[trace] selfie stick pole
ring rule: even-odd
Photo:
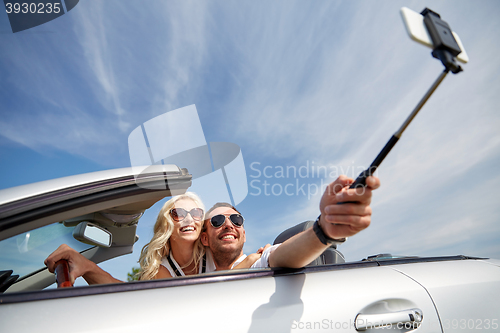
[[[424,17],[424,23],[433,42],[434,48],[432,53],[433,57],[439,59],[446,68],[439,76],[431,87],[426,93],[400,128],[390,139],[372,163],[369,168],[361,173],[350,187],[351,188],[366,187],[366,177],[373,175],[384,159],[398,141],[404,131],[430,97],[434,92],[450,71],[454,74],[461,72],[462,68],[456,62],[456,56],[462,51],[454,38],[450,28],[447,23],[441,20],[440,15],[427,8],[421,13]]]
[[[366,177],[373,175],[384,159],[399,140],[404,131],[415,117],[449,72],[446,68],[439,76],[414,109],[399,129],[399,130],[395,132],[371,164],[369,168],[363,171],[357,178],[353,184],[351,184],[350,188],[362,187],[366,186]]]

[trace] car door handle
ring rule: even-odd
[[[422,310],[415,308],[401,311],[377,314],[363,314],[359,313],[355,319],[355,327],[357,331],[364,331],[371,328],[380,328],[388,326],[394,326],[398,325],[402,327],[400,328],[407,327],[406,328],[418,326],[422,322],[423,316]]]

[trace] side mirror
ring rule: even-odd
[[[80,222],[75,228],[73,232],[73,237],[77,240],[84,243],[97,246],[104,247],[110,247],[112,243],[112,234],[105,229],[97,225],[93,224],[89,222]]]

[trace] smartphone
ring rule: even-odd
[[[433,49],[433,43],[430,36],[424,23],[424,17],[420,14],[406,7],[402,7],[400,11],[407,31],[411,39],[421,44]],[[469,60],[468,56],[460,39],[458,35],[453,31],[453,35],[459,46],[462,52],[457,56],[457,60],[463,63],[467,63]]]

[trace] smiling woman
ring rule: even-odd
[[[188,191],[186,194],[180,195],[171,199],[165,203],[160,212],[154,227],[154,235],[151,241],[143,247],[139,261],[141,266],[140,279],[146,280],[179,276],[191,275],[204,272],[200,261],[204,254],[203,246],[199,240],[199,236],[201,232],[204,214],[203,204],[198,196]]]

